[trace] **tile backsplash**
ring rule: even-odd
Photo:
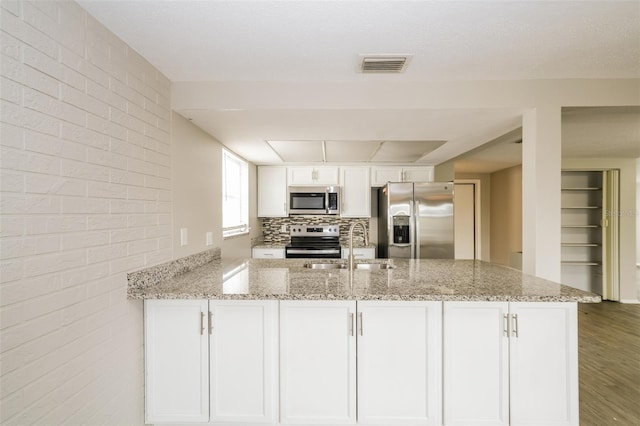
[[[348,245],[348,236],[350,224],[361,220],[365,222],[369,231],[370,227],[370,218],[332,218],[324,216],[301,216],[297,217],[267,218],[262,218],[262,235],[264,244],[287,244],[290,240],[289,228],[293,225],[340,225],[340,244],[344,246]],[[359,245],[364,245],[364,235],[361,227],[359,226],[354,229],[354,244]],[[282,226],[286,226],[286,232],[281,232]]]

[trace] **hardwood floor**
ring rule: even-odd
[[[578,304],[579,334],[580,426],[635,425],[640,425],[640,304],[623,304],[612,302],[604,302],[597,304]]]

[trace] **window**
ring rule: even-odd
[[[248,221],[248,167],[247,162],[228,151],[223,149],[223,237],[228,237],[249,232]]]

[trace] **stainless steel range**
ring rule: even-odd
[[[285,258],[341,258],[341,247],[339,241],[339,225],[292,225],[290,229],[291,243],[285,247]]]

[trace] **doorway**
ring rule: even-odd
[[[480,246],[480,181],[475,179],[463,179],[454,181],[454,223],[455,259],[481,259]]]

